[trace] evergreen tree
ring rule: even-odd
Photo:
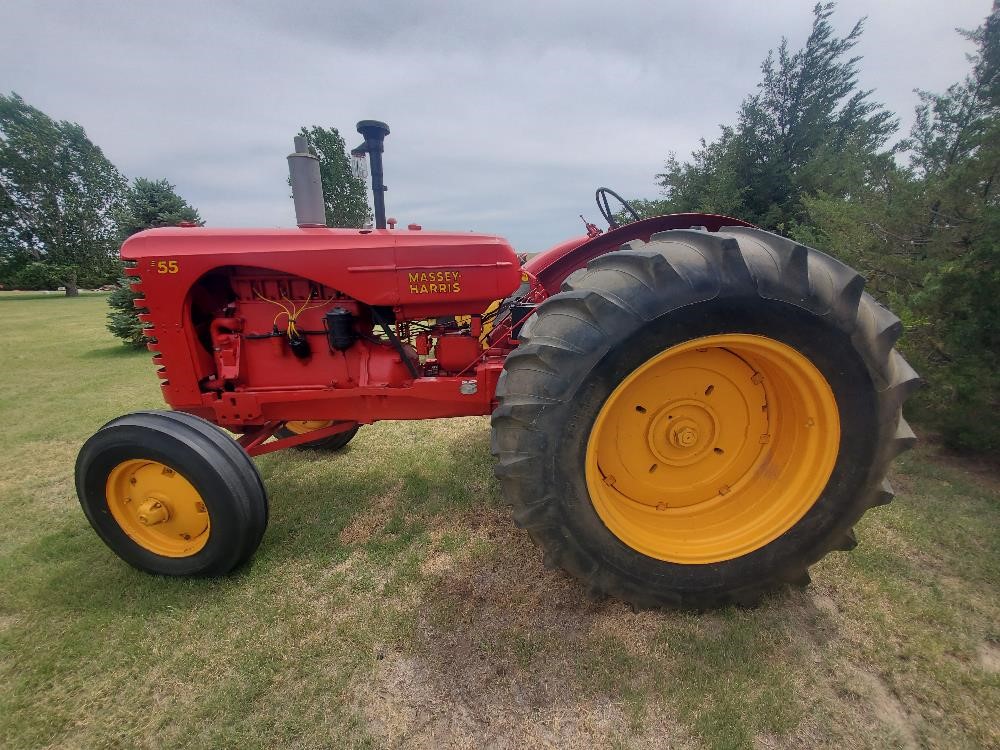
[[[961,33],[976,45],[969,75],[940,95],[923,92],[912,134],[914,170],[922,185],[916,220],[905,232],[916,240],[918,267],[927,270],[922,286],[912,299],[915,345],[932,387],[923,407],[951,444],[980,451],[1000,451],[1000,312],[1000,201],[997,180],[1000,175],[1000,7],[995,1],[991,14],[976,31]]]
[[[183,222],[189,222],[202,227],[203,222],[197,211],[184,199],[176,193],[174,186],[164,179],[154,181],[138,177],[127,192],[124,212],[120,222],[120,229],[122,240],[140,231],[151,228],[177,225]]]
[[[908,357],[929,382],[915,402],[923,423],[938,428],[950,444],[965,449],[986,452],[1000,450],[1000,263],[1000,202],[996,185],[1000,170],[1000,10],[996,3],[983,25],[973,32],[960,32],[976,45],[969,75],[942,94],[922,93],[911,135],[911,170],[897,169],[881,189],[856,189],[849,198],[821,193],[805,200],[810,223],[796,231],[797,238],[830,251],[856,266],[868,278],[870,290],[884,299],[903,319],[908,331],[902,342]]]
[[[175,192],[175,187],[165,180],[154,181],[138,177],[134,182],[127,194],[120,226],[122,240],[138,232],[155,227],[175,226],[182,222],[190,222],[200,226],[204,224],[196,209]],[[107,317],[107,327],[109,331],[128,345],[138,348],[144,346],[148,340],[144,333],[144,326],[138,318],[138,311],[132,302],[140,296],[130,289],[131,278],[122,275],[118,280],[116,289],[108,296],[108,303],[111,309]]]
[[[665,199],[663,208],[672,211],[703,211],[733,215],[766,227],[787,230],[806,218],[803,197],[822,191],[842,197],[865,182],[882,180],[893,164],[892,149],[884,148],[899,124],[890,112],[869,99],[871,92],[858,89],[858,56],[849,56],[864,28],[860,20],[845,37],[836,37],[830,22],[834,4],[816,4],[811,32],[805,46],[792,54],[785,39],[764,59],[758,92],[743,101],[735,127],[723,126],[720,138],[710,143],[704,141],[690,162],[680,162],[672,154],[659,178]]]
[[[835,36],[830,25],[833,4],[816,5],[811,36],[801,50],[791,54],[785,41],[764,61],[758,92],[744,100],[735,126],[723,128],[718,139],[703,143],[687,163],[671,155],[660,177],[663,199],[639,202],[643,214],[693,210],[730,214],[779,231],[838,256],[866,276],[867,289],[902,317],[907,333],[900,345],[929,384],[912,403],[922,424],[938,429],[950,445],[984,453],[1000,449],[1000,223],[997,179],[1000,175],[1000,10],[997,1],[982,27],[962,34],[976,45],[969,75],[942,94],[923,92],[909,140],[888,148],[897,119],[870,99],[870,92],[857,88],[859,58],[850,55],[862,31],[861,21],[844,37]],[[909,167],[895,162],[904,149],[912,155]]]
[[[312,151],[319,157],[321,178],[324,195],[327,226],[334,227],[359,228],[364,226],[372,217],[367,200],[367,186],[352,174],[345,143],[337,128],[302,127],[298,134],[309,140]]]
[[[41,264],[64,286],[68,296],[77,295],[79,283],[100,284],[114,277],[117,259],[117,220],[125,189],[125,180],[98,147],[89,140],[83,128],[76,123],[54,120],[13,93],[0,96],[0,259],[6,275],[10,275],[32,263]]]
[[[136,348],[142,348],[149,340],[144,333],[144,326],[138,317],[138,311],[134,306],[133,301],[141,296],[131,290],[129,285],[132,279],[123,275],[117,281],[116,288],[108,295],[107,302],[111,309],[107,316],[107,329],[127,345]]]

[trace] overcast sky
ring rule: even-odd
[[[809,33],[812,3],[799,0],[629,2],[625,0],[462,2],[301,2],[55,2],[4,0],[0,6],[0,92],[15,91],[54,118],[76,121],[128,177],[168,178],[212,226],[289,226],[295,221],[285,180],[292,135],[304,123],[338,127],[351,148],[361,140],[353,127],[359,119],[384,119],[390,126],[385,159],[388,215],[429,228],[483,231],[507,236],[519,250],[536,251],[581,232],[579,212],[596,221],[593,190],[604,184],[628,196],[656,197],[655,175],[671,149],[686,157],[702,136],[714,138],[719,123],[732,122],[741,99],[756,87],[761,60],[784,34],[797,49]],[[861,16],[869,17],[858,51],[863,57],[861,82],[910,126],[916,98],[913,87],[940,91],[966,74],[969,45],[952,29],[977,27],[989,11],[991,0],[843,0],[832,20],[842,34]]]

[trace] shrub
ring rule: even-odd
[[[123,275],[117,282],[117,288],[111,292],[108,298],[108,303],[111,309],[107,316],[107,329],[127,345],[136,348],[142,348],[150,339],[144,335],[145,326],[139,321],[138,312],[132,302],[140,296],[130,289],[130,278]]]

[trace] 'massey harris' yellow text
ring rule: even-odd
[[[461,292],[460,277],[460,271],[433,271],[429,272],[408,272],[409,292],[413,294],[431,294],[448,293],[455,294]]]

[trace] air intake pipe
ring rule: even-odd
[[[296,222],[299,227],[326,227],[326,211],[319,164],[319,158],[310,152],[307,139],[301,135],[294,138],[295,152],[288,155],[289,172],[296,217]]]
[[[357,131],[364,136],[364,143],[352,150],[352,155],[359,155],[367,153],[369,157],[376,227],[380,229],[386,229],[386,213],[384,195],[387,188],[383,183],[383,177],[382,154],[384,150],[384,140],[390,131],[386,123],[372,120],[364,120],[357,123]]]

